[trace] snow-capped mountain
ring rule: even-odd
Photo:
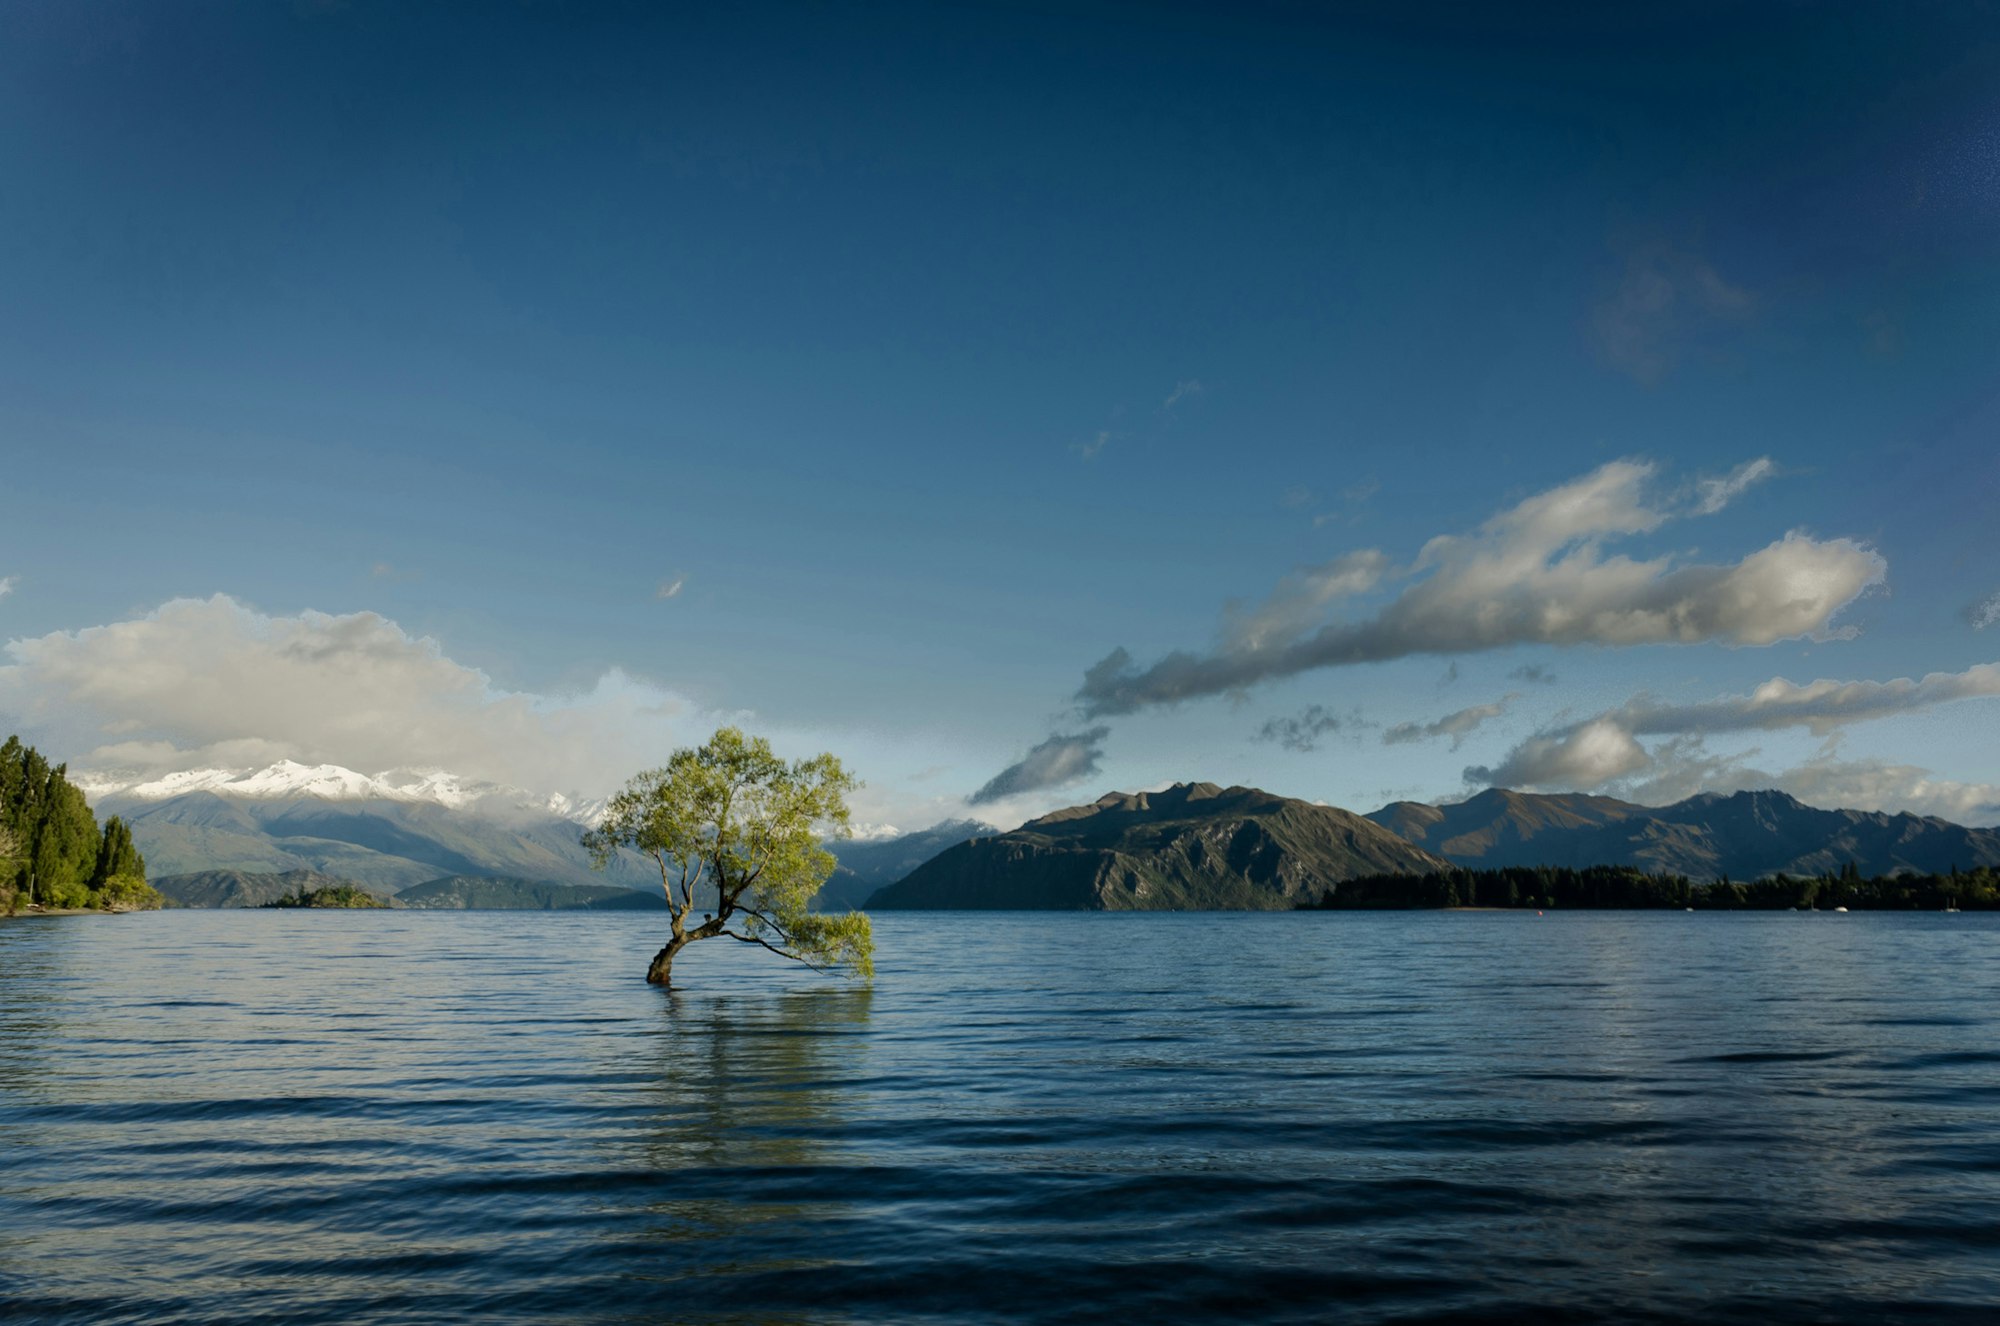
[[[537,794],[516,787],[468,779],[447,771],[392,770],[370,775],[332,764],[307,765],[289,759],[261,768],[215,768],[184,771],[156,777],[104,772],[78,774],[74,778],[91,799],[113,798],[139,802],[160,802],[202,791],[226,798],[261,801],[306,798],[334,801],[382,801],[423,803],[495,813],[509,810],[546,813],[589,826],[601,821],[607,801],[568,793]]]

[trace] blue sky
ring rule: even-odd
[[[868,781],[863,816],[908,826],[955,814],[1002,773],[989,819],[1182,778],[1245,782],[1366,810],[1393,796],[1461,797],[1491,776],[1654,798],[1769,781],[1814,800],[2000,819],[1987,602],[1999,593],[2000,21],[1969,6],[1337,7],[735,7],[49,4],[12,6],[0,28],[0,394],[8,517],[0,527],[0,711],[82,767],[144,772],[283,757],[365,766],[453,763],[478,776],[598,791],[725,719],[849,755]],[[1625,515],[1576,527],[1520,577],[1462,584],[1542,623],[1488,640],[1417,634],[1369,661],[1277,666],[1231,626],[1279,596],[1298,636],[1374,621],[1451,568],[1421,554],[1440,535],[1507,560],[1496,516],[1595,482]],[[1797,576],[1834,575],[1797,630],[1770,641],[1743,622],[1781,619],[1782,594],[1711,630],[1547,629],[1547,610],[1610,585],[1550,571],[1566,559],[1667,559],[1632,594],[1685,567],[1734,567],[1792,533]],[[1120,647],[1135,678],[1177,650],[1251,682],[1106,709],[1084,673]],[[1934,672],[1963,678],[1928,690],[1846,692],[1776,716],[1686,709],[1782,680],[1884,683]],[[1376,570],[1323,597],[1296,573],[1367,553]],[[1812,560],[1847,548],[1880,563],[1856,581]]]

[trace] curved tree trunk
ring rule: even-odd
[[[677,936],[655,955],[649,967],[646,978],[647,983],[671,989],[671,969],[674,957],[687,940]]]

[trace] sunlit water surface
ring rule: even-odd
[[[871,990],[810,975],[757,950],[708,943],[681,960],[682,991],[667,997],[639,980],[661,922],[645,914],[201,912],[0,921],[0,1316],[10,1321],[438,1321],[443,1319],[788,1322],[1210,1320],[1992,1321],[2000,1291],[2000,916],[1776,914],[887,915],[877,918],[879,977]]]

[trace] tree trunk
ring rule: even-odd
[[[647,983],[671,989],[671,967],[675,956],[686,941],[678,936],[656,954],[649,967],[646,978]]]

